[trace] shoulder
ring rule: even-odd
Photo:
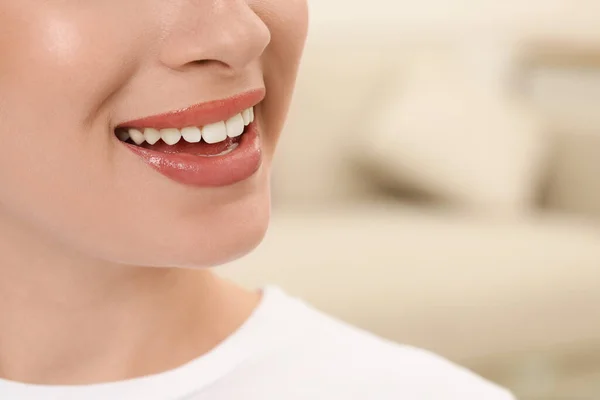
[[[331,388],[339,388],[342,393],[353,393],[352,398],[375,398],[384,400],[400,398],[414,400],[434,399],[439,400],[514,400],[513,396],[506,390],[478,376],[472,372],[428,351],[387,341],[322,313],[302,303],[298,303],[295,311],[290,314],[295,317],[288,320],[298,331],[297,339],[280,349],[278,358],[285,361],[284,369],[307,382],[319,382]]]

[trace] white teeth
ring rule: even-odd
[[[250,112],[251,108],[244,110],[241,114],[243,119],[244,125],[249,125],[250,123]]]
[[[182,136],[184,140],[190,143],[197,143],[201,141],[201,132],[200,128],[196,127],[187,127],[181,130],[181,132]]]
[[[128,132],[123,130],[119,130],[117,133],[117,137],[122,141],[126,141],[128,140],[130,136]]]
[[[227,138],[227,132],[225,122],[222,121],[220,122],[204,126],[202,129],[202,137],[206,143],[212,144],[217,143],[223,141]]]
[[[136,129],[129,129],[129,135],[135,144],[140,145],[145,142],[145,138],[144,133]]]
[[[240,136],[244,131],[245,126],[243,118],[241,114],[237,114],[237,115],[226,121],[227,136],[234,138]]]
[[[238,137],[243,134],[245,127],[254,121],[254,109],[251,107],[238,114],[226,121],[222,121],[204,126],[202,128],[190,126],[180,129],[170,128],[158,130],[153,128],[120,130],[117,133],[118,138],[123,141],[127,141],[130,137],[135,144],[140,145],[146,142],[152,146],[162,139],[167,145],[176,145],[182,138],[189,143],[198,143],[203,139],[207,144],[212,144],[224,141],[227,137],[234,138]]]
[[[164,129],[160,130],[161,137],[164,142],[169,145],[174,145],[180,141],[182,136],[181,131],[178,129],[168,128],[170,129]]]
[[[151,128],[146,128],[144,131],[144,136],[146,141],[151,145],[155,144],[157,142],[161,139],[161,134],[158,130]]]

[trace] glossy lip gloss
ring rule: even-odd
[[[247,179],[259,169],[262,161],[259,126],[256,120],[245,128],[244,132],[239,138],[236,148],[222,155],[204,156],[185,153],[178,153],[162,152],[122,142],[126,147],[159,173],[177,182],[187,185],[202,187],[217,187],[230,185]],[[265,89],[259,89],[246,92],[230,98],[195,105],[179,110],[126,122],[118,125],[117,129],[135,128],[140,129],[149,128],[160,129],[173,128],[180,129],[190,126],[203,126],[228,119],[248,108],[255,106],[265,98]]]

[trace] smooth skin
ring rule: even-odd
[[[243,323],[257,305],[261,294],[244,290],[215,276],[209,268],[242,256],[252,250],[264,237],[270,214],[269,178],[273,155],[288,110],[307,30],[306,0],[0,0],[0,344],[0,378],[39,384],[85,384],[121,380],[168,370],[207,353]],[[263,165],[249,180],[221,188],[200,188],[181,185],[157,173],[119,143],[112,131],[119,123],[233,95],[265,86],[268,97],[255,111],[262,130]]]

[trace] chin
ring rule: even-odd
[[[160,221],[128,221],[129,239],[125,241],[114,236],[106,239],[104,248],[109,250],[99,257],[110,262],[126,265],[156,267],[202,268],[218,266],[242,257],[250,252],[260,244],[265,235],[269,225],[271,208],[269,186],[263,184],[242,196],[231,196],[227,202],[215,202],[209,207],[204,207],[202,211],[163,215]],[[150,225],[154,229],[146,229]]]
[[[178,251],[168,254],[173,261],[165,263],[164,266],[188,268],[201,268],[218,266],[238,259],[252,252],[262,241],[267,231],[270,220],[270,207],[262,203],[248,208],[249,213],[229,211],[227,216],[222,219],[223,225],[218,226],[209,233],[211,239],[206,243],[200,243],[196,240],[178,241],[172,244]]]

